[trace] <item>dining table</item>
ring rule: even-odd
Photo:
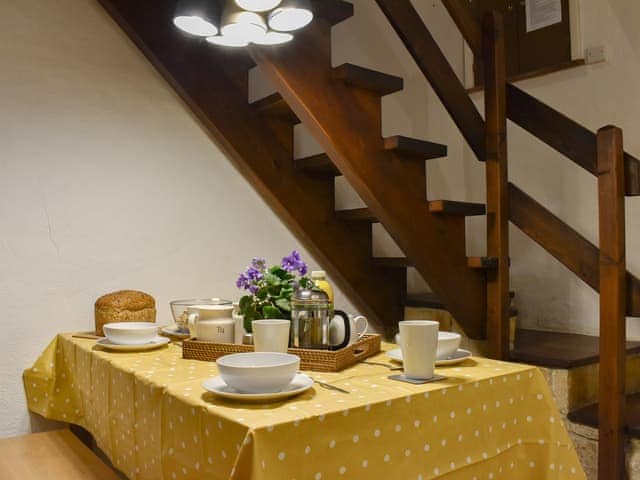
[[[23,376],[28,409],[49,419],[76,424],[89,431],[113,465],[131,479],[224,479],[269,480],[399,479],[403,480],[586,479],[585,474],[543,375],[536,367],[473,356],[458,364],[436,367],[439,380],[419,385],[393,380],[387,352],[398,346],[383,342],[381,353],[340,372],[304,372],[315,381],[338,387],[343,391],[325,388],[317,383],[296,397],[256,402],[224,399],[202,387],[204,380],[219,375],[215,362],[182,359],[181,345],[174,343],[147,352],[113,352],[96,345],[96,340],[59,333]]]

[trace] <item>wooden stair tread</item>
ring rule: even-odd
[[[625,411],[626,421],[625,434],[635,437],[640,437],[640,393],[626,395],[626,404]],[[595,428],[599,427],[598,402],[569,412],[568,419],[573,422]]]
[[[333,72],[334,78],[340,80],[349,85],[373,91],[383,95],[387,95],[399,91],[403,89],[403,78],[362,67],[352,64],[346,63],[334,68]]]
[[[0,460],[0,478],[8,480],[15,479],[22,479],[41,480],[49,478],[71,480],[119,480],[119,476],[103,462],[69,430],[63,429],[53,431],[30,434],[11,438],[0,439],[0,444],[3,454]]]
[[[336,215],[342,220],[349,221],[356,221],[377,222],[377,218],[373,214],[368,208],[357,208],[359,209],[340,210],[336,211]]]
[[[353,4],[342,0],[312,0],[313,6],[312,6],[314,13],[317,17],[325,19],[331,25],[335,25],[353,16],[354,9],[353,8]]]
[[[412,262],[408,258],[402,257],[374,257],[373,260],[374,264],[380,267],[389,268],[404,268],[413,267]]]
[[[436,294],[432,292],[424,292],[426,293],[413,294],[407,295],[404,303],[405,307],[420,308],[427,308],[439,310],[446,310],[446,308],[442,302]],[[510,316],[517,316],[518,312],[516,308],[510,306]],[[512,300],[515,296],[515,291],[510,291],[510,297]]]
[[[289,121],[293,124],[301,123],[300,121],[293,111],[285,101],[279,92],[274,93],[251,103],[251,104],[259,113],[283,120]]]
[[[510,356],[511,360],[540,366],[565,369],[597,363],[599,358],[599,337],[579,334],[542,331],[523,329],[518,329],[515,338],[515,344]],[[640,342],[627,342],[627,354],[634,353],[640,353]]]
[[[453,215],[471,216],[486,215],[486,205],[479,203],[445,200],[435,200],[429,202],[429,210],[433,213],[437,213]]]
[[[445,157],[447,154],[447,146],[440,144],[398,135],[384,138],[384,146],[386,150],[394,151],[400,154],[425,160]]]
[[[294,160],[294,165],[297,170],[302,170],[313,173],[334,176],[339,176],[341,173],[326,154],[323,153]]]

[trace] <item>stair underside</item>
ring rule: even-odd
[[[640,437],[640,393],[627,395],[625,412],[626,418],[626,426],[625,430],[626,434],[635,437]],[[576,423],[594,428],[598,428],[599,424],[598,410],[599,404],[595,403],[570,412],[568,415],[569,420]]]
[[[511,353],[511,360],[545,367],[567,369],[597,363],[599,358],[599,338],[594,336],[566,333],[539,331],[524,329],[517,329],[514,348]],[[640,353],[640,342],[627,342],[627,354]]]
[[[440,158],[447,156],[447,146],[440,144],[423,140],[398,135],[390,137],[384,139],[384,146],[386,150],[390,150],[408,157],[425,160]]]

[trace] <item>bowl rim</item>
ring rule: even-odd
[[[197,298],[179,299],[170,301],[169,303],[171,307],[176,306],[185,307],[189,307],[202,304],[203,305],[233,306],[233,302],[229,300],[215,297],[209,298]]]
[[[159,327],[158,323],[144,322],[111,322],[103,325],[103,329],[109,329],[121,331],[129,330],[134,331],[142,331],[152,329],[158,329]]]
[[[248,369],[252,370],[261,369],[277,368],[289,366],[300,362],[300,357],[293,354],[277,352],[240,352],[242,353],[237,353],[225,355],[216,359],[216,364],[227,368],[242,369]],[[235,358],[251,356],[257,354],[278,357],[282,357],[282,363],[271,365],[254,365],[256,366],[237,365],[229,364],[228,361]]]
[[[454,332],[445,331],[442,331],[438,332],[438,339],[454,339],[461,338],[461,334]]]

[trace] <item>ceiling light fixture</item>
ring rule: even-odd
[[[290,32],[304,27],[312,21],[313,17],[313,13],[311,9],[310,0],[283,0],[278,7],[273,10],[269,15],[268,20],[269,27],[276,31]]]
[[[247,11],[232,7],[228,7],[223,13],[220,32],[223,36],[243,40],[249,42],[258,41],[266,35],[267,31],[267,26],[263,17],[257,13]]]
[[[289,33],[270,31],[262,38],[252,42],[259,45],[278,45],[286,43],[293,39],[293,35]]]
[[[246,47],[249,43],[249,42],[240,38],[224,36],[213,36],[207,38],[207,42],[215,45],[229,47]]]
[[[187,33],[197,36],[210,36],[218,34],[219,11],[217,2],[209,0],[179,0],[176,7],[173,21],[176,27]]]
[[[235,0],[235,3],[240,7],[246,10],[256,12],[263,12],[271,10],[278,6],[282,0]]]

